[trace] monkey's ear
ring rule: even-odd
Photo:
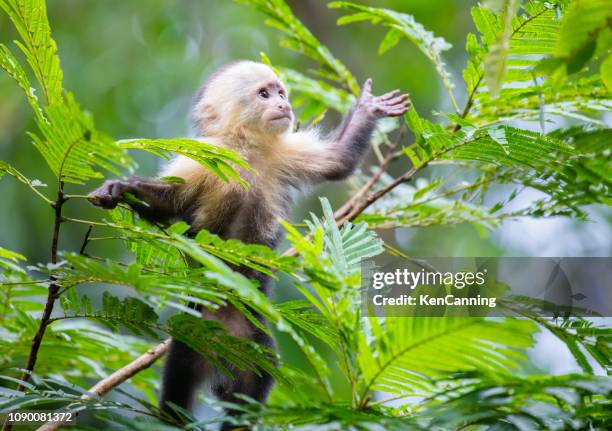
[[[206,131],[210,129],[212,125],[216,122],[218,118],[218,114],[213,106],[209,104],[201,104],[197,109],[194,116],[194,122],[197,129],[202,135],[206,134]]]
[[[211,123],[216,121],[218,117],[216,110],[212,105],[207,104],[203,106],[202,111],[202,115],[203,121],[208,122],[206,123]]]

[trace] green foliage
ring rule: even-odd
[[[540,317],[548,310],[552,309],[551,304],[544,301],[522,296],[513,296],[510,301],[504,299],[503,306],[519,315],[528,317],[537,322],[565,343],[578,364],[586,374],[595,374],[588,356],[584,352],[588,352],[593,361],[597,363],[608,375],[612,375],[612,329],[595,327],[591,321],[580,317],[573,317],[565,316],[556,324]]]
[[[295,16],[284,0],[235,0],[238,2],[249,6],[261,12],[267,16],[266,24],[276,28],[284,33],[284,37],[281,41],[282,46],[301,53],[317,62],[321,66],[317,71],[318,76],[338,82],[354,95],[359,95],[359,87],[354,77],[342,62],[334,57],[327,47],[322,45],[310,31]]]
[[[467,374],[456,376],[462,378],[475,378],[451,394],[443,392],[440,397],[446,401],[442,404],[434,404],[427,409],[434,413],[429,427],[441,426],[451,430],[469,424],[487,424],[493,426],[499,422],[507,424],[513,429],[576,429],[583,428],[604,429],[609,425],[610,415],[606,412],[610,407],[609,395],[612,390],[610,378],[570,374],[563,376],[535,376],[526,378],[510,376]]]
[[[347,2],[330,2],[329,7],[350,10],[337,24],[368,21],[384,31],[378,54],[400,49],[402,37],[411,42],[432,62],[454,108],[434,119],[413,109],[403,119],[379,124],[376,137],[390,152],[381,159],[380,175],[358,177],[355,183],[367,189],[348,204],[366,209],[339,227],[329,200],[321,198],[322,218],[313,214],[305,223],[307,233],[283,221],[294,255],[283,255],[265,246],[224,239],[204,230],[189,238],[186,222],[162,227],[145,223],[123,207],[110,212],[110,220],[85,220],[66,216],[61,207],[82,196],[65,193],[64,183],[79,184],[112,173],[130,172],[134,165],[126,150],[140,149],[168,159],[172,153],[191,158],[222,179],[249,186],[239,175],[251,169],[241,154],[193,139],[135,139],[116,141],[96,129],[92,118],[63,86],[59,59],[43,0],[0,0],[0,8],[13,24],[21,40],[15,42],[28,64],[27,71],[7,45],[0,44],[0,67],[18,84],[31,108],[38,131],[29,135],[59,182],[49,192],[57,197],[55,202],[40,191],[43,184],[0,160],[0,174],[16,178],[56,210],[56,235],[80,223],[90,227],[79,253],[52,250],[52,263],[26,266],[26,256],[0,247],[0,378],[7,389],[22,385],[23,391],[1,391],[0,414],[18,408],[63,408],[101,411],[98,417],[108,429],[174,429],[155,405],[160,380],[155,366],[139,373],[114,391],[122,398],[83,398],[92,382],[109,375],[169,335],[183,342],[227,373],[232,368],[271,373],[279,382],[270,402],[266,407],[248,398],[240,407],[218,402],[217,407],[232,407],[241,413],[231,421],[264,429],[416,429],[605,429],[610,420],[610,377],[595,374],[611,373],[611,329],[581,318],[547,319],[539,317],[543,303],[519,298],[505,305],[513,316],[501,319],[445,317],[382,318],[361,316],[360,299],[362,276],[367,260],[384,252],[384,242],[372,229],[470,223],[483,231],[494,228],[510,217],[586,216],[585,205],[612,202],[611,132],[602,113],[610,111],[610,9],[603,0],[488,2],[471,10],[478,35],[468,34],[465,106],[460,110],[453,91],[457,86],[441,55],[452,47],[406,13]],[[283,0],[237,0],[267,16],[266,23],[284,33],[280,43],[316,63],[316,70],[304,73],[281,66],[275,67],[291,89],[294,105],[301,109],[300,120],[315,125],[330,110],[345,114],[361,90],[350,70],[302,24]],[[245,339],[232,337],[219,322],[200,319],[200,308],[212,311],[232,306],[265,332],[275,331],[302,356],[303,362],[275,358],[273,352]],[[548,331],[562,341],[583,371],[582,375],[538,376],[526,353],[539,330]],[[294,300],[278,303],[266,297],[238,267],[289,281]],[[45,331],[33,374],[27,382],[18,378],[41,326]],[[97,256],[91,243],[115,242],[126,247],[120,260]],[[510,209],[521,190],[538,190],[540,198]],[[438,165],[455,167],[458,180],[445,175]],[[407,171],[394,179],[387,168],[392,164]],[[190,416],[190,429],[210,429]],[[44,309],[57,303],[61,306],[44,320]],[[488,194],[497,185],[507,186],[508,193]],[[161,180],[179,184],[185,179],[170,176]],[[44,101],[37,98],[33,85],[42,90]],[[172,308],[169,318],[160,310]],[[271,323],[266,328],[256,316]],[[403,129],[412,131],[409,142]]]
[[[442,38],[434,36],[432,32],[428,31],[410,15],[401,13],[391,10],[379,8],[368,7],[348,2],[340,1],[328,3],[330,8],[344,8],[358,12],[354,14],[345,16],[337,20],[339,25],[368,20],[375,24],[380,24],[390,28],[382,42],[379,48],[379,54],[384,54],[399,42],[402,35],[416,45],[418,49],[432,61],[444,85],[449,92],[454,108],[458,110],[453,93],[454,85],[441,55],[443,51],[449,50],[452,46]]]
[[[116,166],[129,167],[132,162],[110,138],[95,129],[91,116],[82,111],[70,93],[65,92],[62,86],[62,72],[60,68],[56,44],[52,37],[46,14],[46,6],[44,0],[2,0],[0,6],[10,18],[22,39],[15,42],[25,56],[45,95],[46,103],[44,107],[40,105],[24,69],[5,45],[0,45],[0,65],[18,84],[25,94],[34,112],[39,134],[29,133],[36,147],[60,182],[81,183],[91,178],[102,178],[99,167],[118,174]]]
[[[184,139],[134,139],[119,141],[119,147],[129,149],[139,149],[147,151],[166,159],[170,157],[170,153],[186,156],[196,161],[225,181],[229,182],[230,178],[240,183],[246,189],[248,185],[239,175],[236,169],[252,170],[242,156],[238,153],[232,150],[213,145],[198,140]]]
[[[609,109],[610,92],[604,87],[599,74],[579,74],[565,81],[553,75],[553,79],[543,80],[541,76],[553,73],[558,61],[553,58],[566,43],[560,37],[562,26],[569,26],[570,14],[560,21],[559,6],[547,2],[527,1],[522,5],[520,13],[512,20],[512,31],[509,37],[509,48],[505,52],[507,60],[507,70],[503,78],[503,85],[495,98],[491,91],[491,83],[485,79],[485,64],[487,53],[497,49],[496,36],[505,28],[504,17],[496,15],[489,9],[482,7],[472,8],[472,15],[480,36],[480,43],[474,35],[468,35],[466,49],[471,58],[463,74],[467,85],[468,101],[464,117],[476,119],[478,124],[516,119],[540,121],[541,129],[545,129],[546,115],[564,116],[598,124],[597,119],[586,115]],[[482,88],[486,82],[488,89]],[[501,83],[496,81],[493,87]]]
[[[565,63],[568,73],[574,73],[580,71],[587,62],[594,54],[599,37],[606,38],[605,32],[609,32],[612,25],[612,13],[609,3],[604,0],[579,0],[571,3],[561,27],[558,42],[556,48],[555,57]],[[606,43],[602,40],[602,44]]]
[[[506,62],[509,49],[509,45],[512,34],[512,22],[518,3],[514,0],[504,0],[501,9],[501,23],[502,27],[496,37],[494,44],[491,45],[485,63],[486,80],[487,80],[492,96],[495,97],[498,93],[506,72]]]
[[[4,248],[0,246],[0,266],[14,271],[23,272],[23,269],[16,265],[17,262],[27,260],[24,256],[16,252],[11,251]]]
[[[397,395],[407,394],[429,396],[434,389],[434,384],[437,379],[457,371],[478,370],[499,373],[512,372],[524,357],[517,349],[529,347],[531,343],[531,335],[535,330],[535,326],[532,322],[524,320],[505,320],[495,321],[476,318],[446,317],[442,319],[436,317],[389,318],[380,323],[377,318],[370,319],[371,333],[371,341],[364,335],[359,342],[370,346],[362,346],[359,364],[364,381],[364,392],[373,389]]]
[[[49,106],[61,104],[63,96],[62,81],[63,76],[57,51],[57,46],[51,35],[51,30],[48,22],[45,2],[41,0],[1,0],[0,6],[10,19],[21,37],[21,41],[16,41],[17,45],[26,57],[31,68],[42,88]],[[19,69],[14,57],[10,56],[8,60],[17,71]],[[8,49],[3,46],[3,52],[8,53]],[[26,74],[20,73],[24,78]],[[29,87],[23,89],[29,91]]]

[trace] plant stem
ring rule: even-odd
[[[143,370],[147,368],[163,355],[166,351],[170,343],[170,338],[155,346],[133,361],[125,366],[114,372],[94,385],[89,391],[92,395],[103,396],[118,385]],[[51,431],[59,429],[64,423],[60,421],[50,421],[40,426],[37,431]],[[83,395],[81,399],[87,401],[93,398],[89,395]]]
[[[334,213],[336,219],[340,218],[348,214],[353,208],[376,184],[391,162],[395,158],[397,149],[406,132],[406,127],[405,123],[402,123],[401,129],[395,142],[390,147],[385,157],[381,162],[378,169],[374,175],[372,175],[366,183],[348,201]]]
[[[87,230],[81,247],[79,253],[80,255],[84,255],[85,254],[85,250],[90,240],[90,236],[93,228],[93,225],[90,225]]]
[[[47,300],[42,314],[37,332],[32,340],[29,355],[27,361],[26,368],[20,377],[23,382],[27,382],[35,367],[39,350],[53,310],[55,300],[60,287],[56,282],[55,277],[51,276],[51,281],[49,286]],[[60,228],[62,221],[62,208],[67,199],[63,193],[64,183],[60,182],[56,201],[52,203],[55,213],[52,242],[51,245],[51,263],[56,265],[57,261],[59,236]],[[25,388],[21,382],[17,387],[17,391],[21,391]]]
[[[347,222],[353,220],[372,204],[402,183],[410,180],[423,166],[419,168],[412,168],[396,178],[394,180],[378,191],[368,196],[365,201],[360,204],[355,206],[347,215],[338,221],[338,225],[342,225]]]

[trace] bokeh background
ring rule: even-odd
[[[304,71],[313,65],[298,54],[278,46],[278,32],[263,25],[264,17],[248,8],[226,0],[49,0],[48,14],[59,49],[66,87],[75,93],[77,99],[94,117],[98,128],[118,139],[140,137],[177,137],[190,135],[189,111],[193,94],[206,77],[220,65],[238,59],[259,60],[261,51],[267,53],[273,63]],[[610,256],[612,252],[612,212],[609,207],[589,207],[590,221],[555,219],[509,221],[496,231],[484,233],[468,225],[398,230],[384,233],[385,240],[395,241],[407,254],[418,256]],[[360,81],[373,77],[375,93],[400,88],[409,92],[420,113],[434,117],[433,111],[449,110],[450,106],[430,62],[405,39],[380,62],[376,50],[385,32],[367,23],[338,27],[335,23],[341,12],[327,9],[326,2],[319,0],[293,0],[288,2],[302,22],[348,66]],[[7,177],[0,181],[0,245],[26,255],[31,262],[47,262],[53,211],[31,195],[26,188]],[[35,129],[29,107],[15,84],[4,74],[0,74],[0,159],[8,161],[30,177],[49,184],[54,181],[42,158],[35,150],[25,131]],[[464,48],[466,33],[475,31],[469,9],[476,2],[465,0],[373,0],[360,3],[392,8],[409,13],[434,33],[447,39],[453,46],[445,58],[458,84],[467,58]],[[545,372],[559,373],[579,370],[570,355],[553,338],[543,335],[533,352],[534,363]],[[347,198],[351,188],[345,183],[324,186],[300,197],[292,216],[293,221],[300,221],[311,211],[319,212],[317,196],[324,195],[337,205]],[[78,250],[86,227],[69,225],[64,227],[60,248],[66,250]],[[102,213],[83,202],[71,202],[67,212],[80,218],[100,218]],[[160,159],[138,153],[139,176],[155,175]],[[17,37],[6,17],[0,16],[0,41],[7,43]],[[108,256],[122,253],[120,246],[94,244],[95,255]],[[282,281],[275,291],[282,298],[290,294],[291,287]],[[71,188],[70,193],[85,193],[99,185],[92,183],[82,188]],[[465,92],[459,83],[456,92],[461,106],[465,100]],[[337,118],[330,114],[323,126],[332,127]]]

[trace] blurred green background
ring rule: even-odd
[[[251,9],[227,0],[53,0],[48,2],[48,13],[54,37],[58,44],[66,87],[74,92],[81,105],[93,114],[98,128],[116,138],[187,136],[190,132],[189,113],[192,95],[209,74],[220,65],[238,59],[259,59],[262,51],[267,53],[273,62],[302,70],[314,65],[298,54],[278,46],[278,32],[263,25],[264,17]],[[386,55],[393,57],[394,68],[385,67],[378,59],[377,46],[385,33],[369,24],[338,27],[334,23],[343,12],[327,9],[326,2],[315,0],[288,2],[311,31],[345,63],[360,81],[372,76],[376,93],[399,87],[410,92],[414,102],[422,112],[446,108],[446,99],[435,76],[433,65],[414,47],[406,41]],[[48,260],[47,250],[50,239],[51,210],[36,200],[20,185],[6,177],[0,184],[3,209],[0,213],[0,244],[27,255],[33,262]],[[42,158],[36,152],[25,131],[35,129],[29,109],[17,87],[5,74],[0,74],[0,159],[10,162],[27,175],[47,183],[53,181]],[[474,30],[468,13],[471,2],[418,0],[409,2],[388,0],[371,3],[411,13],[428,28],[452,42],[455,47],[447,59],[457,74],[466,62],[463,47],[466,32]],[[83,233],[72,226],[62,234],[62,249],[73,249],[79,246]],[[139,175],[154,175],[158,167],[159,159],[138,154]],[[7,43],[17,37],[7,17],[0,18],[0,41]],[[338,203],[346,196],[346,186],[327,186],[324,193]],[[71,203],[68,210],[84,218],[97,211],[79,203]],[[309,207],[317,202],[307,198],[293,215],[299,221]],[[74,193],[88,191],[98,184],[90,184],[82,190],[70,189]]]
[[[75,93],[77,100],[92,113],[99,129],[118,139],[138,137],[177,137],[190,135],[189,113],[192,95],[207,76],[220,65],[236,59],[258,60],[262,51],[267,53],[273,63],[304,71],[313,65],[298,54],[278,46],[278,32],[263,25],[264,17],[250,9],[226,0],[50,0],[48,10],[54,37],[58,43],[66,87]],[[608,208],[589,208],[592,221],[586,222],[563,219],[510,221],[496,231],[484,234],[471,226],[434,227],[381,232],[384,239],[400,246],[410,255],[435,256],[537,255],[550,256],[612,255],[612,211]],[[432,65],[414,46],[404,40],[380,61],[376,51],[385,32],[367,23],[338,27],[335,23],[342,11],[327,9],[326,2],[318,0],[294,0],[288,2],[302,22],[348,66],[360,81],[372,76],[376,93],[398,88],[409,92],[420,113],[433,117],[432,111],[449,111],[450,106]],[[47,262],[53,211],[38,200],[22,185],[7,177],[0,181],[0,245],[26,255],[32,263]],[[423,0],[374,0],[360,3],[392,8],[410,14],[430,30],[448,40],[454,46],[445,57],[458,85],[456,91],[460,106],[466,101],[460,77],[467,58],[464,48],[466,33],[475,31],[469,12],[475,1]],[[4,74],[0,74],[0,159],[8,161],[28,176],[50,184],[54,179],[25,132],[35,129],[30,109],[16,85]],[[332,184],[300,198],[291,218],[301,221],[311,210],[319,212],[318,195],[326,195],[337,205],[349,196],[350,189],[346,184]],[[60,249],[79,250],[86,226],[63,226]],[[70,202],[67,207],[67,214],[85,219],[103,217],[102,211],[82,202]],[[137,153],[140,176],[154,175],[161,162],[158,158]],[[554,372],[574,371],[571,357],[564,359],[559,352],[555,365],[542,358],[541,366]],[[100,256],[119,255],[120,245],[94,244],[87,251]],[[0,16],[0,41],[7,43],[17,37],[7,17]],[[82,188],[70,187],[69,193],[85,193],[99,185],[92,183]],[[290,288],[281,282],[276,290],[283,298]],[[390,172],[397,173],[406,169],[399,163]],[[333,114],[324,124],[333,128]],[[543,353],[553,349],[545,340]],[[461,175],[448,170],[444,175]]]

